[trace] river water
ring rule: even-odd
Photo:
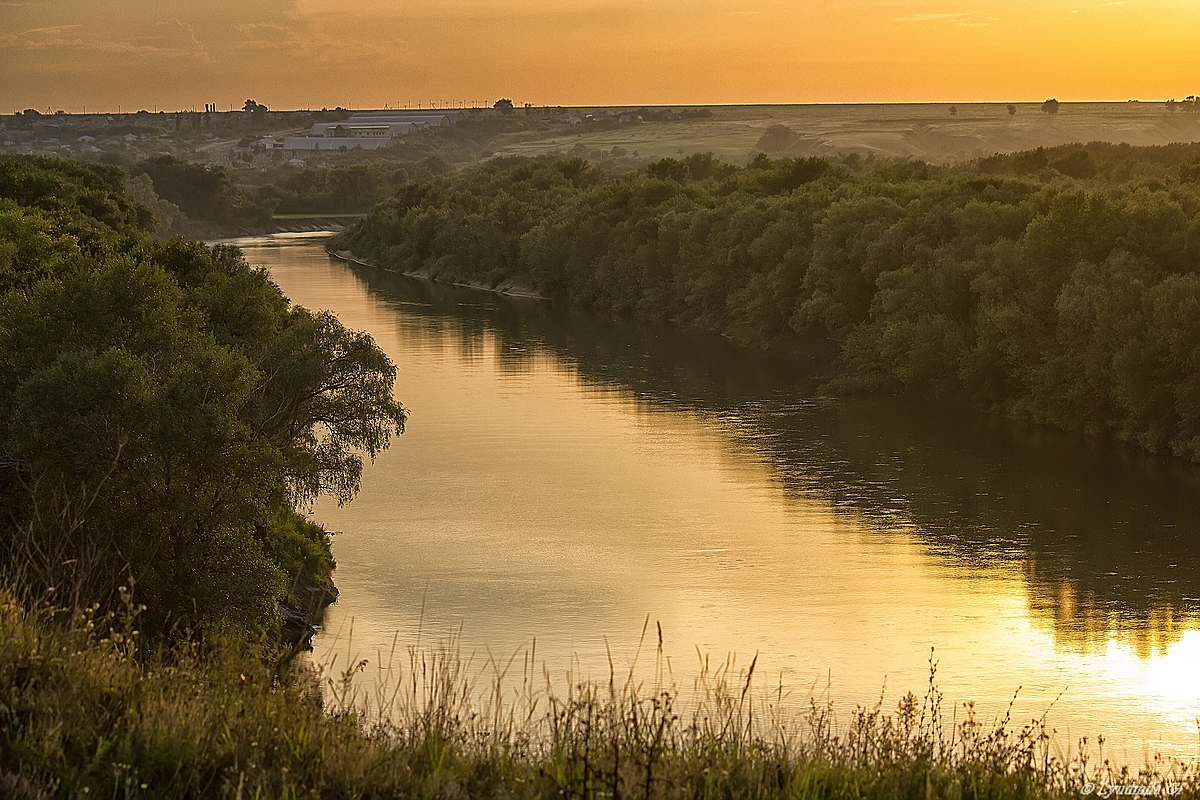
[[[608,678],[609,652],[620,668],[632,662],[646,619],[660,624],[673,673],[686,685],[702,657],[758,661],[757,673],[792,690],[794,702],[831,701],[840,713],[926,689],[932,652],[945,705],[973,701],[986,720],[1012,706],[1017,724],[1045,715],[1064,753],[1083,737],[1106,737],[1105,755],[1134,764],[1158,754],[1193,759],[1200,751],[1200,470],[1092,441],[979,416],[891,401],[827,398],[779,356],[742,352],[720,338],[684,334],[671,328],[606,322],[543,302],[445,286],[335,261],[317,236],[283,236],[239,241],[249,261],[264,266],[295,304],[334,311],[350,327],[369,331],[399,367],[396,393],[411,412],[407,432],[364,471],[361,493],[347,507],[320,501],[312,515],[333,532],[340,595],[315,643],[317,655],[349,649],[369,659],[399,643],[452,637],[479,661],[529,653],[552,674]]]

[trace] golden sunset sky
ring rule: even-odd
[[[420,0],[161,0],[0,0],[0,109],[124,110],[239,105],[250,96],[277,109],[346,105],[367,107],[432,101],[458,103],[509,97],[519,103],[577,105],[951,101],[1167,99],[1200,92],[1200,0]]]

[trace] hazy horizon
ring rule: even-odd
[[[531,104],[534,109],[664,109],[703,108],[714,109],[900,107],[925,107],[955,105],[961,110],[968,110],[972,107],[1040,106],[1049,98],[1034,100],[965,101],[959,100],[905,101],[860,101],[793,103],[607,103]],[[206,111],[199,103],[181,107],[168,107],[155,104],[153,108],[121,103],[115,108],[64,109],[51,107],[53,113],[64,113],[71,116],[98,115],[135,115],[143,113],[189,113]],[[342,111],[368,113],[372,112],[446,110],[472,110],[471,100],[465,105],[454,105],[447,101],[444,105],[414,105],[341,106]],[[1130,99],[1126,100],[1087,100],[1059,101],[1061,105],[1084,106],[1117,106],[1166,104],[1167,100]],[[338,106],[281,107],[266,104],[271,112],[288,113],[304,113],[338,110]],[[243,103],[216,103],[216,113],[243,112]],[[47,109],[33,106],[12,107],[18,111],[30,109],[44,115]],[[490,108],[493,102],[490,98],[473,107],[481,109]],[[517,104],[516,111],[523,111],[521,104]]]
[[[413,7],[377,0],[254,0],[235,4],[228,0],[195,6],[175,0],[161,3],[3,0],[0,11],[0,109],[121,110],[238,107],[249,96],[273,108],[378,107],[434,102],[468,106],[506,96],[518,104],[575,106],[1038,102],[1048,97],[1085,102],[1163,101],[1200,92],[1199,6],[1186,0],[1046,0],[829,0],[791,4],[778,0],[658,0],[637,4],[622,0],[523,0],[503,4],[490,0],[449,0]]]

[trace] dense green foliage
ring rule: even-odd
[[[5,532],[0,567],[6,580],[67,607],[115,604],[121,586],[132,586],[148,610],[141,623],[149,634],[226,622],[261,630],[278,626],[281,603],[322,606],[334,597],[327,535],[295,512],[323,492],[345,501],[357,490],[364,453],[373,458],[403,426],[404,410],[391,396],[396,369],[367,335],[347,330],[331,315],[292,306],[264,272],[248,266],[237,250],[175,239],[163,243],[146,235],[154,220],[123,196],[121,174],[59,161],[0,161],[0,511]]]
[[[384,199],[407,180],[408,172],[385,162],[373,162],[294,170],[280,176],[277,180],[257,188],[254,193],[261,206],[272,206],[279,214],[336,214],[365,212]]]
[[[255,202],[235,183],[225,168],[180,160],[167,154],[141,162],[131,171],[134,176],[145,174],[151,179],[155,193],[162,199],[175,205],[192,220],[223,230],[253,229],[262,231],[270,224],[272,213],[271,206]]]
[[[499,159],[465,173],[410,182],[332,245],[387,268],[448,280],[520,285],[606,313],[668,319],[724,333],[748,344],[794,343],[824,360],[839,388],[900,392],[957,401],[1045,423],[1114,435],[1153,451],[1200,458],[1200,147],[1139,148],[1096,144],[1012,154],[954,167],[847,157],[838,160],[757,158],[743,169],[703,155],[659,161],[632,175],[609,174],[581,160]]]
[[[261,173],[239,174],[225,166],[213,166],[162,156],[139,163],[129,169],[133,179],[127,186],[128,192],[154,208],[168,235],[176,232],[197,236],[222,236],[268,232],[276,229],[275,215],[314,217],[365,213],[409,180],[408,170],[384,159],[337,165],[299,168],[289,165],[278,165]],[[446,164],[436,158],[426,158],[423,166],[409,165],[420,174],[445,172]],[[121,180],[115,167],[111,173]]]
[[[382,690],[364,693],[353,680],[366,661],[325,677],[313,672],[280,682],[251,648],[232,640],[213,641],[202,653],[189,648],[149,653],[120,621],[80,614],[67,621],[45,611],[32,613],[0,596],[0,796],[14,800],[65,798],[393,798],[627,798],[699,798],[1012,799],[1077,797],[1088,781],[1100,797],[1130,783],[1162,796],[1200,797],[1194,767],[1158,760],[1137,775],[1079,755],[1064,761],[1055,754],[1060,744],[1042,724],[1000,720],[986,725],[969,705],[949,713],[932,682],[925,698],[906,695],[891,712],[878,704],[837,718],[826,705],[787,711],[787,696],[727,663],[699,676],[695,692],[682,692],[668,681],[660,652],[656,679],[579,685],[563,691],[541,684],[528,668],[505,683],[499,674],[476,678],[453,649],[412,650],[381,670]]]
[[[52,217],[57,229],[64,235],[77,238],[83,245],[90,245],[116,231],[126,233],[152,230],[153,218],[148,209],[135,203],[124,194],[125,174],[120,168],[81,164],[68,161],[54,162],[54,169],[32,169],[25,163],[6,159],[0,163],[0,209],[6,213],[7,225],[16,226],[11,210],[15,205],[40,212],[46,219],[42,226],[47,231]],[[11,234],[4,238],[5,270],[14,269],[15,247],[28,246],[32,242]],[[0,290],[6,291],[12,287],[5,285]]]

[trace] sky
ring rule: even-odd
[[[500,97],[537,105],[601,105],[848,102],[931,102],[1166,99],[1200,92],[1200,0],[205,0],[0,0],[0,109],[139,110],[240,106],[249,97],[276,109],[491,102]]]

